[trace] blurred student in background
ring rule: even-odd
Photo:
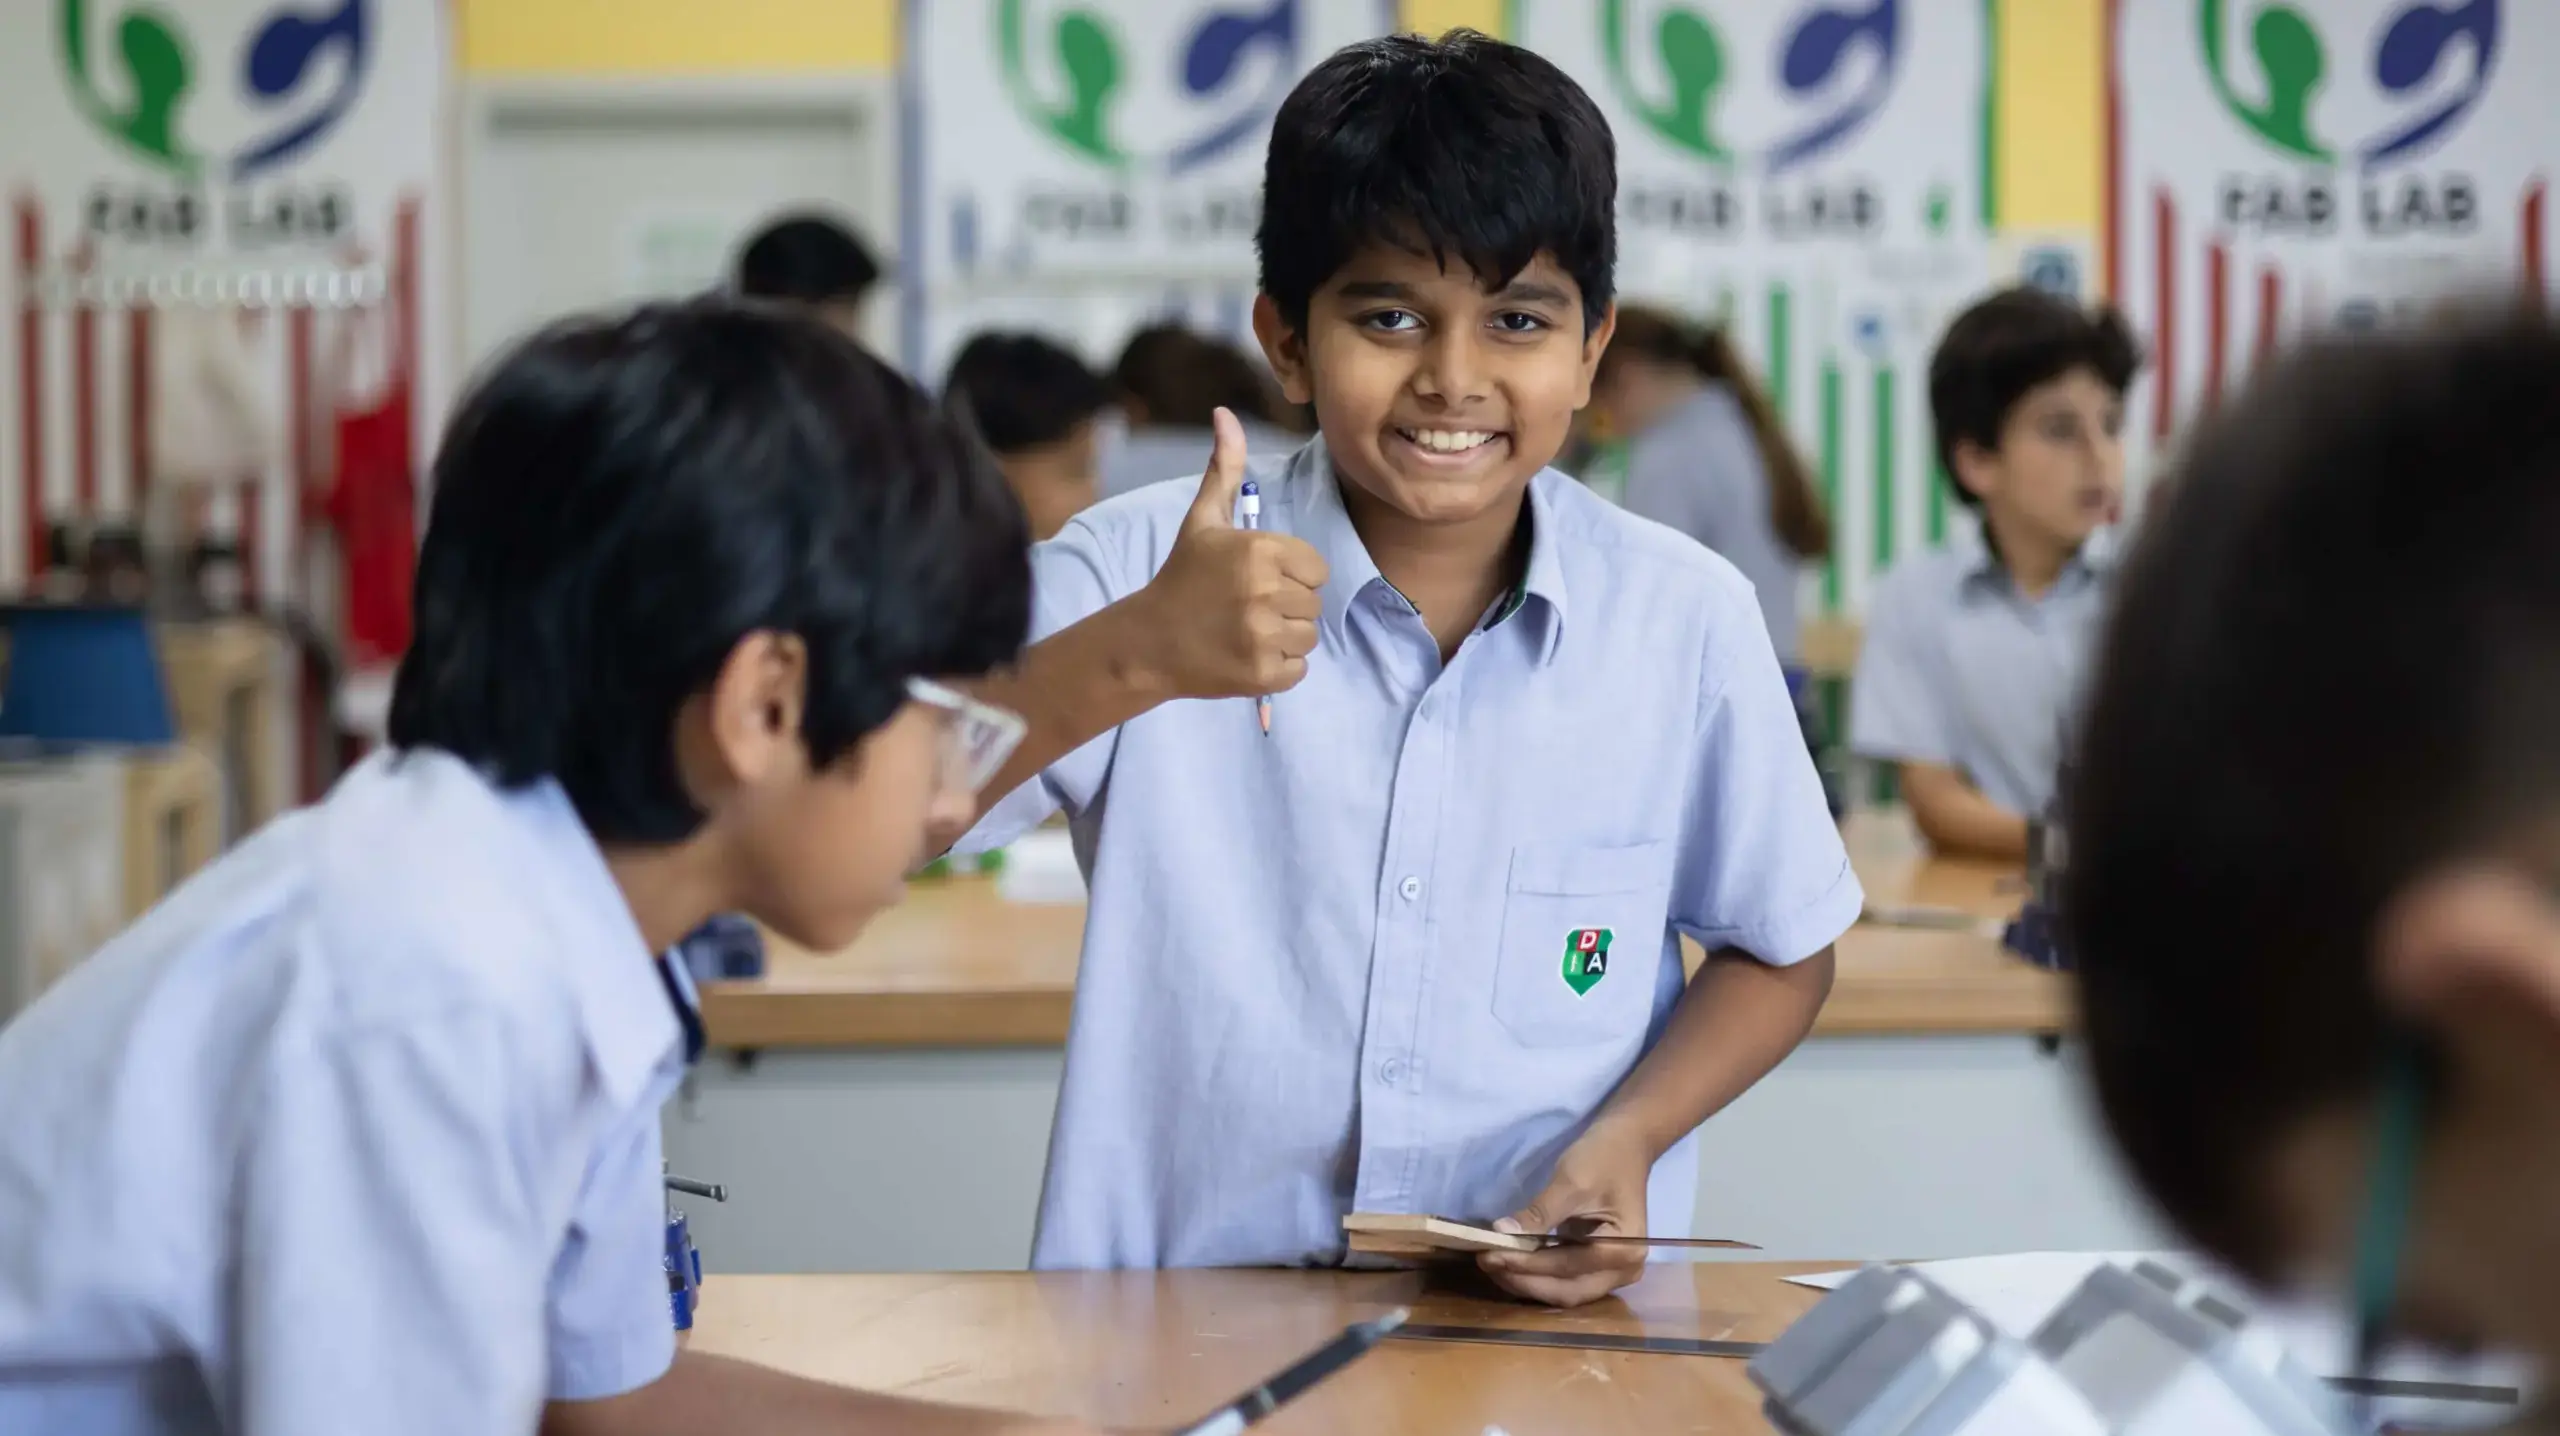
[[[967,341],[945,379],[944,404],[983,439],[1029,515],[1032,540],[1046,540],[1098,498],[1097,426],[1113,399],[1108,383],[1072,352],[1030,333],[984,332]]]
[[[2123,495],[2123,397],[2139,366],[2138,350],[2119,315],[2020,286],[1993,294],[1955,318],[1931,358],[1930,398],[1938,457],[1958,499],[1980,515],[1980,530],[1899,562],[1872,594],[1852,694],[1851,745],[1859,754],[1898,765],[1900,787],[1922,832],[1939,850],[2008,858],[2026,855],[2027,819],[2050,806],[2064,736],[2115,567],[2109,534]]]
[[[1732,563],[1750,580],[1791,687],[1802,690],[1797,602],[1801,565],[1827,556],[1831,545],[1829,518],[1808,465],[1789,440],[1772,406],[1720,328],[1694,326],[1662,310],[1622,305],[1616,332],[1599,365],[1590,412],[1598,437],[1624,443],[1623,469],[1609,478],[1585,476],[1629,510],[1687,534]]]
[[[1284,404],[1262,366],[1235,346],[1172,323],[1161,323],[1138,330],[1126,343],[1111,375],[1127,427],[1104,448],[1101,489],[1106,497],[1175,477],[1191,479],[1204,469],[1213,446],[1212,414],[1219,407],[1229,408],[1243,424],[1249,453],[1276,457],[1294,451],[1304,439],[1283,419]]]
[[[2090,1067],[2105,1121],[2135,1177],[2189,1241],[2264,1283],[2351,1295],[2365,1331],[2560,1360],[2560,920],[2560,467],[2560,331],[2541,317],[2461,321],[2435,333],[2322,341],[2280,361],[2196,430],[2173,491],[2152,494],[2097,661],[2068,801],[2072,857],[2063,899]]]
[[[774,220],[750,239],[739,255],[736,289],[743,295],[809,305],[848,336],[861,339],[865,302],[882,277],[882,268],[866,244],[844,224],[820,214],[797,214]]]

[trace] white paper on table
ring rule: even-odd
[[[1065,828],[1037,828],[1008,846],[997,876],[998,894],[1005,902],[1020,904],[1072,904],[1086,901],[1084,881],[1074,853],[1071,832]]]
[[[2264,1301],[2243,1281],[2190,1254],[2154,1252],[2032,1252],[1904,1264],[2011,1335],[2025,1340],[2101,1264],[2128,1266],[2146,1259],[2206,1283],[2252,1312],[2252,1325],[2275,1336],[2305,1371],[2322,1378],[2355,1374],[2352,1324],[2335,1312],[2309,1303]],[[2529,1361],[2506,1355],[2456,1357],[2406,1349],[2387,1352],[2372,1375],[2391,1380],[2444,1382],[2520,1389],[2537,1395],[2538,1375]],[[2492,1426],[2516,1420],[2523,1410],[2474,1404],[2393,1401],[2380,1404],[2380,1413],[2401,1421],[2439,1421],[2447,1425]],[[1855,1269],[1788,1278],[1792,1284],[1835,1291],[1856,1274]]]

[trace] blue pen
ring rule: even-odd
[[[1259,531],[1261,524],[1261,500],[1257,481],[1248,479],[1241,485],[1238,513],[1239,528],[1248,531]],[[1267,737],[1271,730],[1271,704],[1267,695],[1257,699],[1257,713],[1261,732]]]

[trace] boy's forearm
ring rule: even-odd
[[[1833,948],[1786,967],[1771,967],[1735,951],[1713,953],[1688,984],[1660,1041],[1605,1104],[1593,1125],[1627,1132],[1655,1159],[1753,1085],[1792,1051],[1809,1031],[1830,990],[1835,966]]]
[[[1900,785],[1919,829],[1935,850],[1956,855],[2021,860],[2026,856],[2027,820],[1990,799],[1953,770],[1930,764],[1906,763],[1900,766]]]
[[[975,1408],[935,1405],[811,1380],[721,1356],[681,1351],[664,1377],[637,1391],[595,1402],[553,1403],[546,1410],[541,1436],[700,1436],[706,1432],[732,1432],[747,1436],[859,1436],[865,1433],[894,1433],[898,1436],[995,1436],[1080,1430],[1075,1426]]]
[[[1088,742],[1172,697],[1169,685],[1152,660],[1155,619],[1143,589],[1030,646],[1014,669],[989,675],[968,685],[979,698],[1023,716],[1027,727],[1022,742],[979,797],[979,817],[1008,794]]]

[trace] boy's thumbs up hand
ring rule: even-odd
[[[1311,546],[1294,536],[1238,529],[1234,510],[1247,470],[1242,425],[1223,407],[1215,413],[1215,446],[1199,489],[1164,565],[1139,595],[1146,601],[1156,672],[1172,697],[1205,698],[1266,695],[1293,687],[1306,673],[1306,657],[1316,645],[1321,589],[1329,574],[1324,560]]]

